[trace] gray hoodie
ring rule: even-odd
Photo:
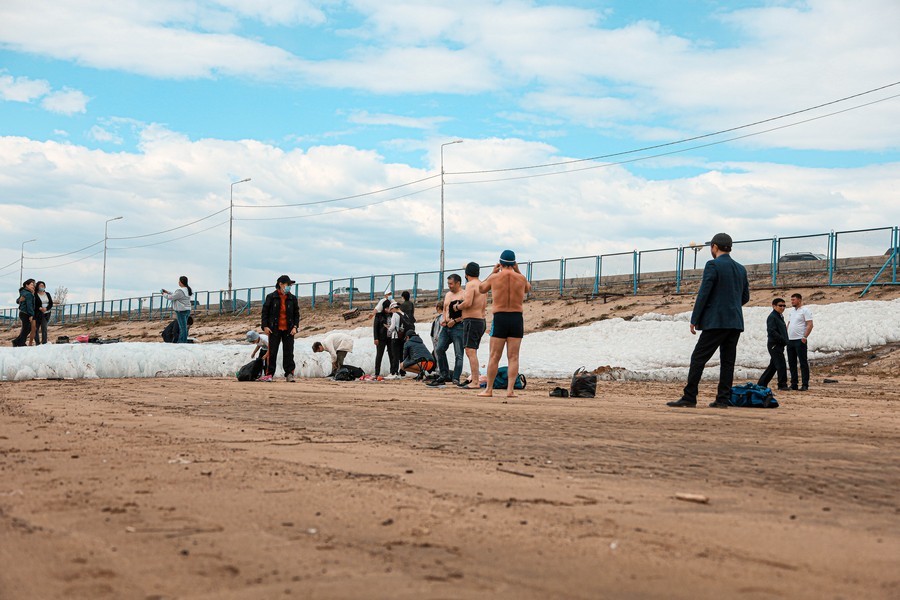
[[[192,304],[187,292],[184,288],[179,287],[174,293],[166,295],[166,298],[172,302],[173,310],[178,311],[190,311],[192,307]]]

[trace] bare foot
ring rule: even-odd
[[[508,398],[515,398],[517,397],[515,393],[514,392],[510,392],[505,396]]]
[[[483,391],[476,395],[479,397],[492,397],[492,392],[488,391]]]

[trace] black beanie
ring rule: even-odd
[[[465,268],[465,275],[472,277],[478,277],[480,273],[480,267],[477,263],[473,262],[469,262]]]

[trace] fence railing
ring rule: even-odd
[[[737,260],[746,266],[752,287],[779,287],[809,285],[856,286],[897,285],[900,262],[900,226],[881,228],[735,241],[733,251]],[[676,247],[526,262],[519,266],[533,285],[533,294],[589,296],[668,292],[691,293],[697,290],[708,255],[706,246]],[[370,306],[388,290],[394,293],[407,289],[414,300],[439,299],[445,292],[446,277],[453,273],[463,276],[463,269],[342,278],[295,284],[294,292],[303,307],[313,309],[323,305],[353,308],[361,305]],[[50,324],[57,324],[111,318],[134,320],[169,319],[173,317],[172,304],[160,295],[146,296],[54,306]],[[195,314],[249,314],[259,309],[273,286],[234,289],[230,296],[227,291],[196,291],[193,297]],[[0,322],[11,328],[19,325],[18,309],[0,309]]]

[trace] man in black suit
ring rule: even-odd
[[[718,348],[720,356],[720,373],[716,400],[708,406],[716,408],[725,408],[729,406],[736,356],[736,350],[740,335],[744,328],[742,306],[749,301],[749,284],[745,268],[731,258],[732,237],[725,233],[717,233],[709,243],[713,260],[706,262],[700,287],[691,317],[690,330],[695,336],[698,329],[702,332],[692,354],[687,383],[679,400],[667,403],[671,407],[695,407],[697,403],[698,388],[706,364]]]
[[[770,355],[770,362],[758,381],[758,386],[767,387],[777,371],[777,382],[778,390],[788,390],[787,381],[787,370],[784,352],[788,339],[788,335],[783,316],[786,306],[785,299],[777,298],[772,301],[773,310],[767,318],[767,349]]]

